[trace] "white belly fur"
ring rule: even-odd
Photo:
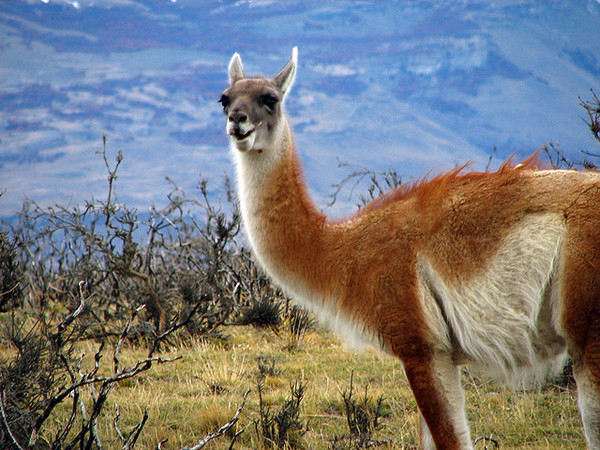
[[[440,350],[453,352],[464,362],[484,369],[492,375],[509,381],[540,380],[561,367],[564,360],[565,344],[557,325],[559,289],[556,285],[560,244],[565,231],[564,224],[560,216],[547,214],[531,216],[523,220],[505,239],[500,250],[484,271],[466,283],[452,285],[444,281],[425,258],[419,258],[419,272],[422,300],[436,340],[440,343]]]

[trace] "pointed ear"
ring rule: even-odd
[[[229,64],[228,68],[229,74],[229,82],[231,86],[236,82],[244,78],[243,68],[240,55],[236,52],[232,57]]]
[[[274,77],[273,81],[276,86],[282,91],[284,95],[286,94],[293,83],[295,78],[297,63],[297,53],[298,55],[297,47],[294,47],[292,51],[292,55],[289,61],[279,74]]]

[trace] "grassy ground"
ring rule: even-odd
[[[235,444],[235,449],[256,449],[265,448],[256,426],[260,419],[257,381],[263,379],[263,403],[269,406],[271,415],[277,414],[290,394],[290,386],[296,379],[306,383],[305,395],[301,403],[300,418],[305,428],[295,436],[299,448],[313,449],[334,448],[334,439],[338,437],[335,448],[352,448],[349,439],[340,439],[349,435],[342,392],[349,390],[352,376],[356,400],[361,400],[366,394],[374,405],[376,399],[383,395],[382,427],[374,432],[373,440],[389,442],[379,448],[416,448],[418,436],[417,408],[399,362],[370,348],[358,353],[346,348],[330,333],[322,330],[307,334],[300,344],[290,350],[290,333],[254,329],[250,327],[231,327],[224,330],[228,337],[225,341],[193,342],[161,355],[165,357],[180,355],[182,359],[154,367],[135,378],[122,382],[112,393],[99,427],[106,448],[116,448],[118,443],[113,424],[115,404],[119,404],[121,429],[128,432],[140,421],[145,408],[150,414],[136,448],[155,448],[158,442],[167,439],[162,448],[190,446],[231,419],[247,389],[251,390],[236,429],[244,429]],[[503,449],[520,448],[585,448],[581,423],[577,411],[575,390],[551,387],[533,392],[524,392],[499,386],[466,372],[463,376],[473,440],[482,436],[494,438]],[[132,363],[144,357],[146,351],[125,347],[120,358],[123,363]],[[215,449],[228,448],[230,438],[225,436],[212,441],[206,448]],[[96,350],[93,343],[83,350],[91,357]],[[494,448],[492,441],[487,440],[488,448]],[[482,440],[476,448],[486,448]]]

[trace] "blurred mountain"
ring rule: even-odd
[[[579,149],[598,150],[584,124],[578,97],[590,98],[590,89],[600,90],[600,2],[592,0],[558,1],[439,1],[434,0],[337,2],[332,1],[116,0],[94,1],[16,0],[0,4],[0,189],[7,191],[0,199],[0,216],[9,216],[20,208],[24,195],[43,204],[72,202],[105,195],[106,171],[96,152],[102,148],[102,135],[107,134],[109,156],[122,149],[125,157],[117,187],[120,200],[141,209],[165,202],[167,175],[186,190],[194,190],[200,172],[218,185],[223,174],[233,174],[218,98],[227,81],[226,66],[233,52],[241,53],[247,73],[273,75],[285,64],[293,46],[299,46],[299,73],[287,104],[308,181],[320,207],[324,207],[332,186],[349,172],[338,167],[338,160],[377,169],[393,167],[407,180],[454,167],[458,163],[473,161],[473,168],[482,170],[495,146],[494,166],[513,153],[523,159],[548,141],[559,143],[570,158],[580,158]],[[337,216],[349,205],[344,196],[330,212]]]

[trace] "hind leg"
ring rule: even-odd
[[[589,448],[593,450],[600,450],[600,390],[597,382],[593,380],[588,371],[585,367],[574,368],[575,376],[577,382],[578,396],[578,405],[582,419],[586,438]]]
[[[460,449],[472,449],[472,445],[465,413],[465,400],[460,378],[460,370],[448,355],[438,354],[429,359],[418,361],[405,361],[405,370],[420,409],[421,427],[421,448],[428,450],[437,448]]]
[[[574,362],[574,375],[577,383],[578,395],[578,405],[584,428],[585,435],[590,449],[596,450],[600,450],[600,330],[592,330],[588,336],[588,341],[584,351],[580,355],[573,358]]]
[[[560,325],[566,334],[578,389],[578,404],[589,449],[600,450],[600,223],[598,219],[597,206],[600,201],[600,185],[596,188],[586,190],[571,206],[567,220],[568,229],[566,238],[563,243],[561,259],[561,296],[559,304]]]

